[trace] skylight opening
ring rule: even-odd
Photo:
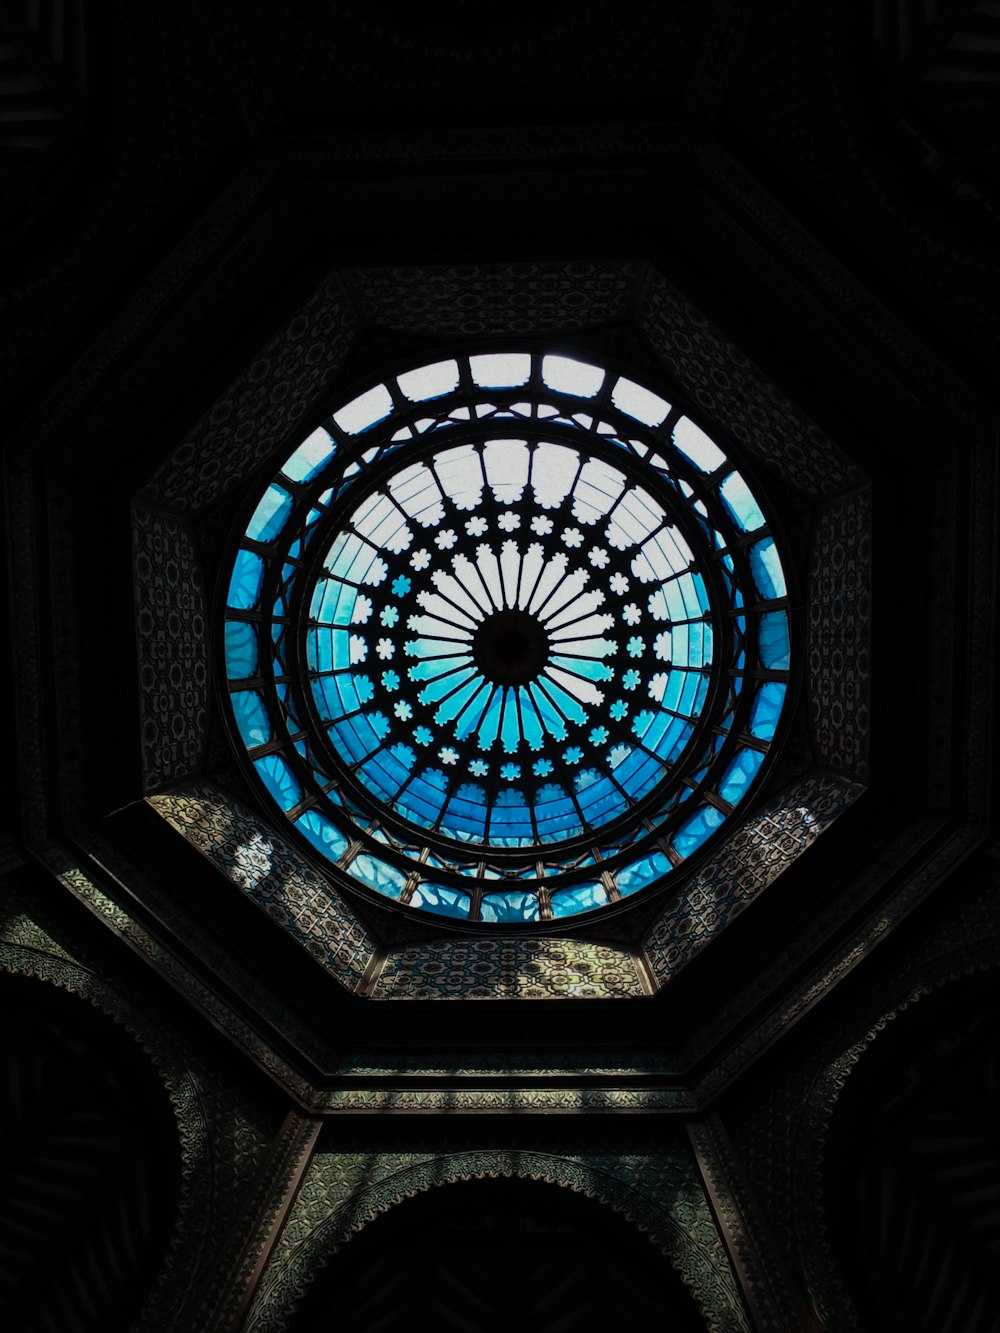
[[[779,727],[793,657],[784,570],[760,497],[710,436],[683,415],[666,443],[661,432],[675,398],[614,371],[599,416],[587,408],[610,381],[606,368],[570,356],[516,351],[444,358],[404,370],[354,396],[292,451],[252,509],[230,578],[224,652],[234,741],[245,749],[255,779],[315,856],[364,892],[439,916],[509,927],[594,912],[661,883],[708,842],[756,787]],[[500,413],[490,396],[505,388],[521,391],[523,399]],[[569,400],[558,408],[546,399],[550,391]],[[739,545],[748,552],[737,564],[728,552]]]

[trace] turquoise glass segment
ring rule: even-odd
[[[244,744],[251,749],[263,744],[270,740],[273,734],[273,728],[261,694],[255,691],[236,691],[230,697],[231,706]]]
[[[264,786],[281,808],[286,811],[301,803],[303,792],[297,777],[283,757],[277,754],[271,754],[255,761],[255,768]]]
[[[738,472],[732,472],[723,481],[718,489],[729,513],[742,532],[751,533],[764,525],[765,519],[758,502],[743,477]]]
[[[331,862],[336,863],[343,855],[349,845],[349,841],[335,824],[319,811],[311,810],[298,817],[294,825],[311,844]]]
[[[759,623],[758,640],[761,661],[763,666],[772,670],[787,670],[789,666],[790,652],[788,618],[784,611],[769,612],[762,616]]]
[[[564,352],[508,350],[393,369],[390,381],[361,387],[289,453],[256,503],[230,573],[224,655],[233,725],[265,790],[314,851],[365,887],[407,906],[457,920],[520,923],[567,918],[604,908],[612,900],[652,888],[706,841],[753,791],[787,699],[790,647],[785,574],[758,495],[711,435],[641,380]],[[495,656],[498,618],[512,617],[534,647],[531,670],[508,677]]]
[[[227,599],[228,605],[236,609],[251,610],[256,608],[259,601],[264,575],[264,563],[261,557],[255,553],[241,548],[236,556]]]
[[[361,883],[387,897],[398,900],[402,895],[406,882],[406,875],[399,869],[369,854],[360,854],[348,865],[348,873]]]
[[[469,894],[440,885],[429,883],[421,883],[416,888],[411,897],[409,905],[454,918],[467,919],[471,909],[471,899]]]
[[[785,684],[778,682],[767,682],[758,689],[751,714],[749,730],[751,735],[763,741],[769,741],[773,739],[776,730],[787,688]]]
[[[735,805],[741,801],[755,778],[765,757],[762,752],[750,749],[744,749],[739,751],[723,775],[718,788],[718,794],[729,803]]]
[[[638,859],[618,870],[616,874],[616,885],[623,898],[659,882],[671,871],[671,864],[668,857],[661,852],[657,851]]]
[[[227,675],[232,680],[249,679],[257,674],[258,660],[258,640],[255,626],[245,621],[227,620],[225,630],[225,651]]]
[[[246,535],[253,540],[263,543],[269,543],[278,536],[290,516],[292,505],[292,496],[282,487],[272,482],[260,501],[247,527]]]
[[[725,818],[724,814],[713,806],[704,805],[696,813],[682,824],[672,839],[672,846],[683,857],[689,856],[701,846],[722,824]]]
[[[538,898],[532,893],[513,891],[502,893],[495,893],[484,895],[481,907],[481,920],[491,922],[528,922],[540,920],[540,908]]]
[[[557,918],[567,917],[604,906],[608,901],[607,892],[601,884],[592,883],[580,885],[554,893],[551,898],[552,915]]]
[[[786,591],[785,579],[777,549],[772,538],[767,538],[753,545],[750,551],[750,563],[755,584],[761,598],[765,600],[777,599],[785,596]]]
[[[311,434],[291,455],[282,466],[282,471],[290,480],[301,483],[309,481],[318,474],[333,457],[336,446],[332,437],[326,430],[318,429]]]

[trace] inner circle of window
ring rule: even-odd
[[[789,681],[789,632],[784,569],[757,496],[714,439],[654,389],[608,368],[563,355],[517,351],[450,358],[396,374],[346,401],[286,459],[251,515],[235,558],[227,601],[226,663],[233,723],[256,777],[302,838],[355,883],[413,907],[485,921],[540,920],[597,909],[663,879],[711,837],[755,786],[778,723]]]

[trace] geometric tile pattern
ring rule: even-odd
[[[355,329],[336,275],[321,283],[299,312],[269,342],[161,466],[140,493],[155,503],[192,512],[204,509],[244,479],[287,438],[288,430],[302,421],[319,400],[344,359]]]
[[[656,925],[644,943],[646,958],[656,981],[663,985],[750,904],[864,789],[860,786],[832,776],[809,776],[791,786],[744,822],[683,892]]]
[[[583,940],[511,937],[446,939],[410,946],[389,954],[375,983],[373,998],[446,999],[497,999],[618,998],[643,996],[644,992],[634,957],[626,950]]]
[[[772,468],[788,483],[807,495],[827,495],[862,482],[863,476],[820,428],[815,425],[695,307],[658,274],[653,274],[638,318],[651,347],[665,367],[717,427],[723,427],[752,459]]]
[[[146,791],[196,773],[201,766],[208,720],[209,696],[206,635],[206,611],[201,572],[194,540],[184,521],[133,506],[132,514],[144,786]]]
[[[281,927],[300,942],[307,952],[349,990],[356,990],[377,945],[329,883],[255,815],[225,793],[206,783],[193,783],[177,790],[148,798],[148,804],[189,841]]]
[[[395,331],[443,337],[561,333],[622,321],[628,317],[645,266],[633,263],[578,261],[562,263],[479,264],[472,266],[359,269],[344,275],[367,324]]]
[[[871,618],[871,491],[867,486],[833,501],[818,514],[812,545],[808,605],[808,667],[811,728],[816,749],[825,762],[863,782],[868,778]]]

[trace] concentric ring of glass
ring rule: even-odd
[[[235,558],[226,614],[228,687],[236,729],[258,780],[304,840],[350,879],[400,902],[468,920],[531,921],[591,911],[664,879],[729,819],[755,784],[777,727],[789,677],[789,630],[784,575],[772,533],[754,491],[710,436],[656,391],[610,368],[556,354],[515,351],[450,358],[398,373],[350,399],[292,453],[253,510]]]

